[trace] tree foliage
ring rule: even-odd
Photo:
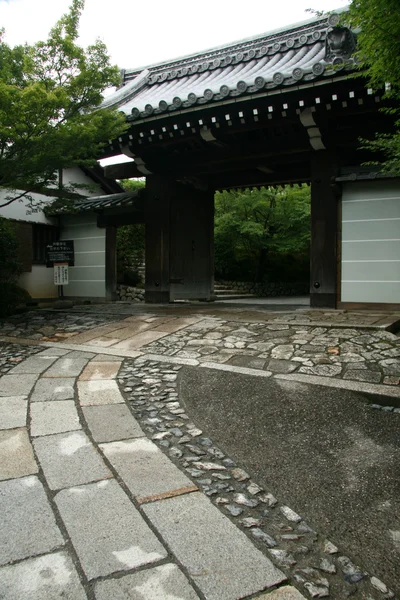
[[[29,294],[17,286],[17,279],[22,271],[22,266],[18,258],[19,244],[16,236],[14,224],[0,217],[0,318],[12,313],[19,304],[29,299]]]
[[[271,188],[217,192],[215,199],[215,260],[217,277],[228,279],[250,279],[255,281],[292,279],[306,275],[309,258],[310,224],[310,195],[309,188],[304,186],[295,188],[286,187],[277,189]]]
[[[84,7],[84,0],[72,0],[69,12],[62,17],[52,29],[47,40],[33,45],[10,47],[4,42],[4,31],[0,31],[0,187],[11,191],[8,196],[8,203],[16,198],[15,190],[33,191],[54,184],[59,170],[79,164],[91,164],[107,140],[115,138],[126,128],[125,119],[116,110],[99,108],[105,88],[119,84],[119,73],[117,67],[111,66],[105,45],[99,40],[85,49],[77,45],[79,19]]]
[[[136,286],[140,280],[138,269],[143,263],[145,256],[145,227],[143,223],[127,225],[118,228],[117,233],[117,279],[119,283],[124,283],[128,285]],[[145,180],[126,179],[119,182],[125,190],[131,192],[145,188]]]
[[[375,139],[369,142],[364,142],[364,147],[381,152],[385,159],[382,165],[383,170],[395,173],[400,173],[400,111],[399,107],[400,95],[400,11],[399,0],[351,0],[349,12],[344,15],[343,20],[353,29],[357,30],[358,44],[357,56],[360,62],[360,72],[367,77],[370,85],[375,89],[386,88],[386,97],[392,106],[386,111],[394,115],[396,129],[393,135],[385,135],[378,132]],[[389,89],[386,84],[391,84]]]

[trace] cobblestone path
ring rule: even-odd
[[[237,600],[244,598],[287,600],[330,597],[338,600],[350,596],[358,600],[394,599],[395,595],[380,578],[353,561],[291,508],[261,486],[192,422],[181,405],[177,388],[178,373],[184,365],[220,369],[262,377],[295,378],[306,382],[368,390],[398,419],[400,356],[399,338],[377,325],[369,329],[248,321],[195,314],[161,316],[144,312],[129,316],[83,314],[78,312],[69,314],[43,313],[2,324],[0,346],[0,564],[0,598],[7,600],[50,600],[61,598],[73,600],[178,599]]]

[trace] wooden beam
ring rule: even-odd
[[[104,167],[104,174],[107,179],[120,179],[139,178],[143,178],[144,174],[139,170],[134,162],[128,162],[119,164],[111,165]]]

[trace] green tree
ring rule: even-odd
[[[145,253],[145,225],[142,223],[120,226],[117,231],[117,279],[119,283],[124,283],[135,286],[140,280],[138,269],[144,261]],[[145,188],[145,180],[126,179],[119,182],[125,190],[129,192],[138,191]]]
[[[15,226],[5,219],[0,217],[0,318],[12,313],[18,305],[29,299],[29,294],[17,286],[17,279],[22,271],[22,266],[18,258],[19,244],[15,232]]]
[[[84,7],[84,0],[72,0],[69,12],[60,19],[50,32],[48,39],[43,42],[11,48],[4,42],[4,31],[0,31],[0,188],[8,190],[7,200],[2,206],[30,193],[55,184],[59,170],[79,164],[90,165],[108,140],[117,137],[126,127],[124,117],[115,110],[99,108],[105,88],[119,84],[119,73],[117,67],[111,65],[105,45],[99,40],[85,49],[77,45],[79,19]]]
[[[289,273],[278,273],[285,261],[290,263],[308,262],[310,233],[310,193],[307,186],[294,188],[286,187],[277,189],[269,188],[224,192],[217,193],[215,199],[215,260],[217,276],[225,278],[251,279],[258,281],[271,278],[276,279],[286,279]]]
[[[399,0],[352,0],[348,10],[343,17],[343,22],[357,31],[358,45],[357,55],[360,62],[360,73],[367,77],[370,86],[376,89],[386,88],[386,97],[391,107],[385,110],[394,115],[395,123],[395,131],[391,136],[378,133],[373,141],[364,142],[364,146],[383,154],[382,170],[400,174],[400,111],[399,107],[400,95],[400,11]]]

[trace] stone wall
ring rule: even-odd
[[[234,290],[246,294],[253,294],[260,297],[281,296],[290,296],[305,295],[309,294],[309,282],[281,282],[259,283],[248,282],[228,281],[217,281],[215,285],[217,296],[218,294],[218,287],[220,288]]]
[[[117,284],[117,298],[119,301],[140,302],[144,302],[144,294],[145,290],[142,288],[138,288],[129,286],[122,284]]]

